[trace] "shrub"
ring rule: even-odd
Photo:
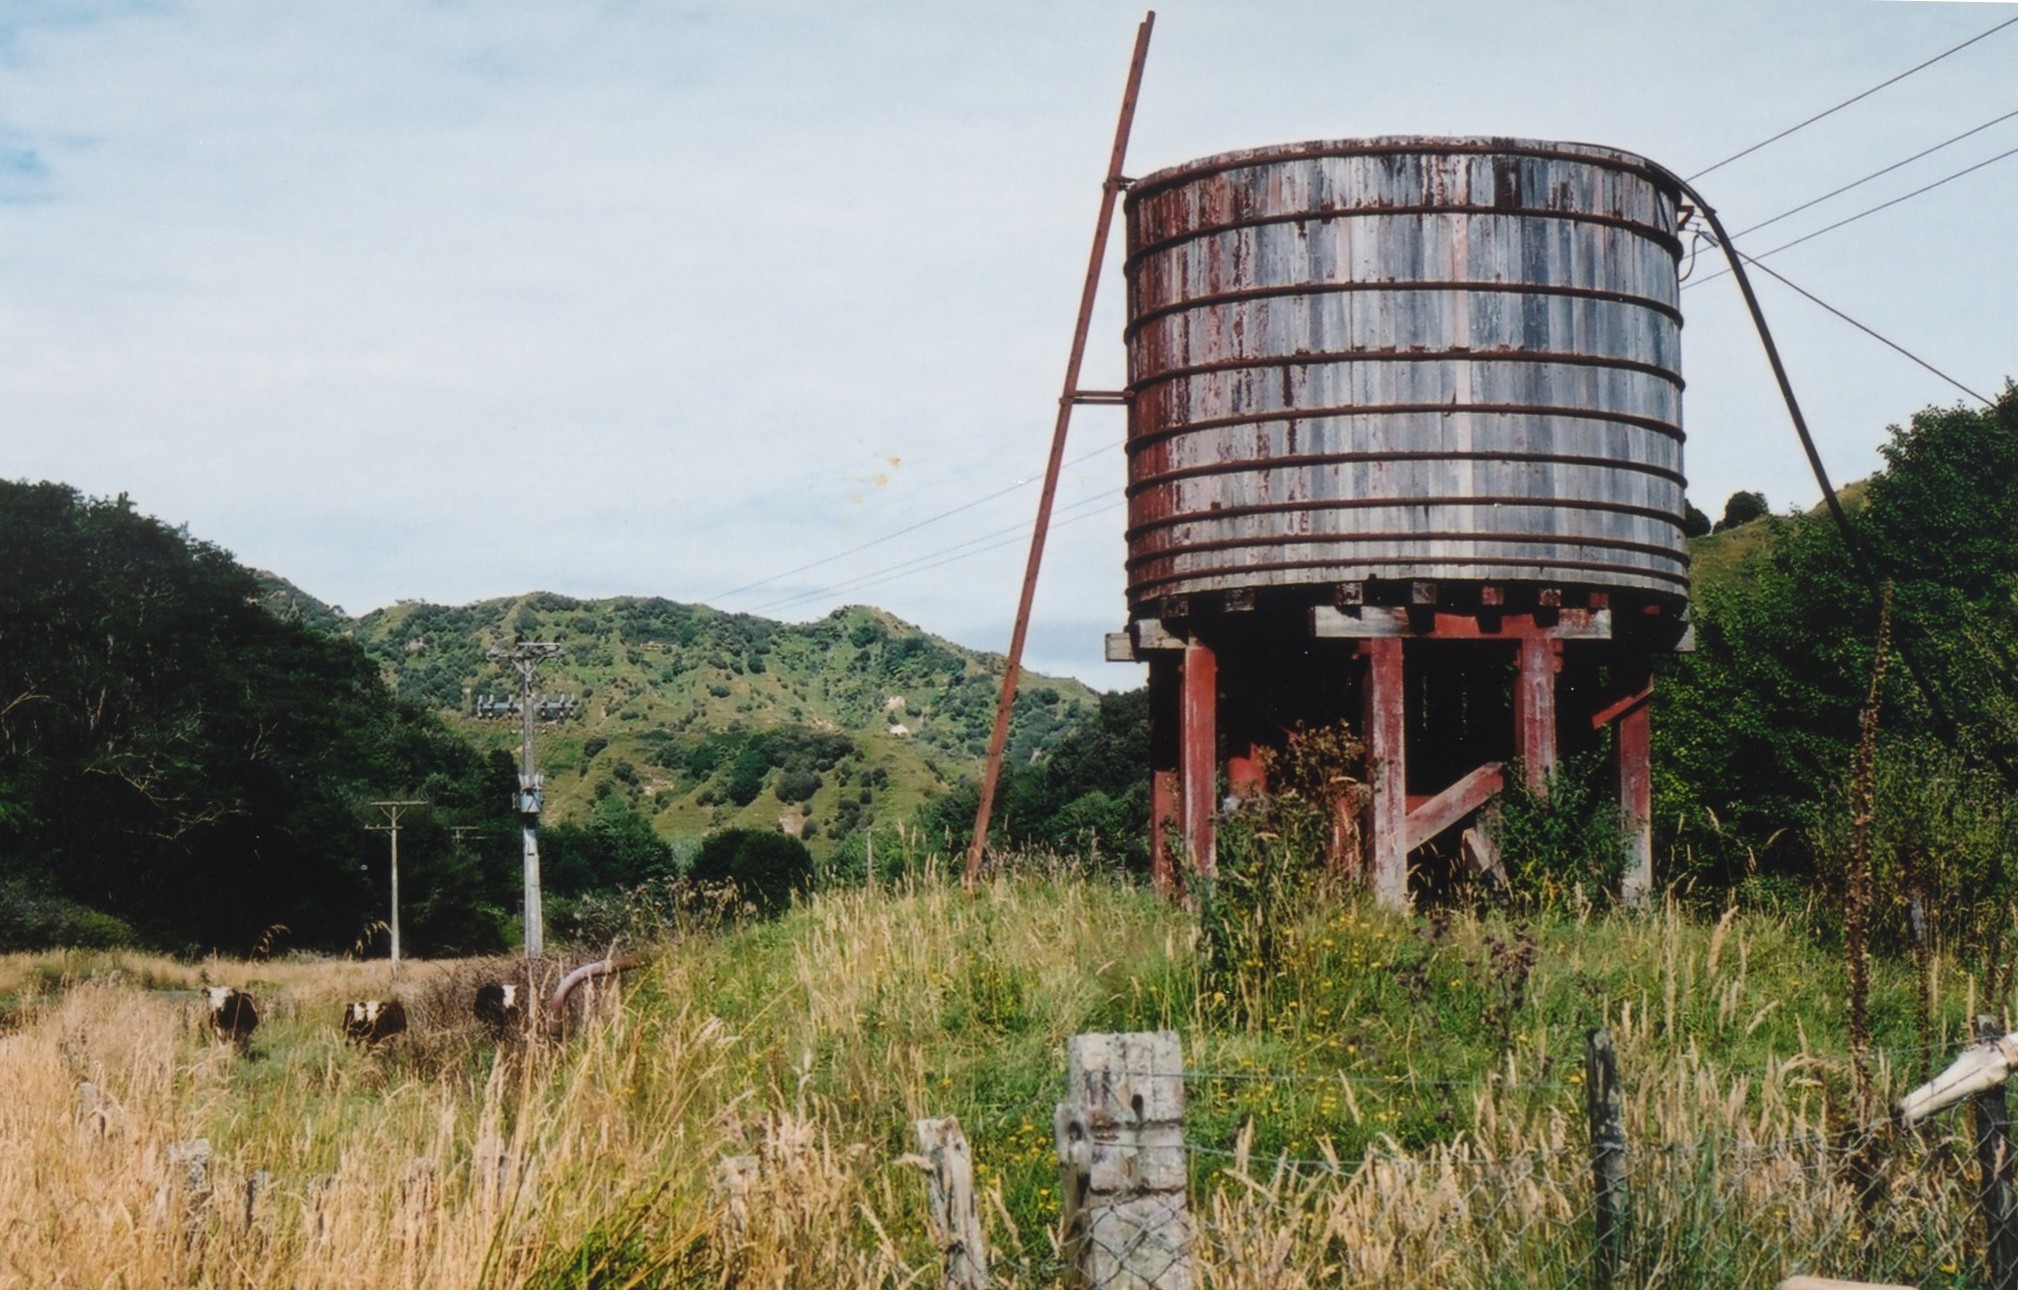
[[[817,772],[793,769],[783,771],[779,774],[775,791],[779,800],[788,804],[810,800],[823,784],[822,778]]]
[[[1217,833],[1215,876],[1199,884],[1198,901],[1202,954],[1202,985],[1207,1002],[1225,1009],[1234,1021],[1257,1026],[1275,1013],[1276,995],[1285,962],[1295,957],[1297,929],[1329,876],[1326,864],[1335,800],[1363,801],[1364,747],[1343,723],[1314,729],[1297,726],[1281,749],[1264,754],[1264,772],[1274,791],[1250,801],[1223,822]]]
[[[771,765],[760,750],[746,747],[737,757],[731,766],[725,789],[726,796],[738,806],[748,806],[760,794]]]
[[[1519,765],[1510,766],[1491,829],[1518,905],[1542,909],[1563,909],[1582,900],[1601,906],[1610,902],[1624,873],[1627,855],[1622,819],[1607,787],[1604,769],[1594,757],[1566,761],[1550,779],[1546,795],[1530,791]]]
[[[0,953],[57,948],[119,948],[135,945],[139,941],[132,928],[119,918],[19,882],[0,882]]]
[[[689,876],[697,883],[733,883],[744,902],[755,907],[760,914],[773,914],[787,907],[793,894],[807,889],[814,873],[811,853],[801,840],[779,833],[748,829],[730,829],[708,836],[701,844]]]

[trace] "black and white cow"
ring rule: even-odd
[[[212,986],[204,989],[209,1004],[208,1023],[213,1033],[241,1047],[246,1045],[258,1024],[258,1013],[250,996],[232,987]]]
[[[345,1005],[343,1031],[346,1037],[370,1046],[376,1046],[407,1030],[407,1018],[403,1005],[398,1001],[363,1000],[350,1002]]]

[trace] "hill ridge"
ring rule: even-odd
[[[824,849],[875,821],[903,819],[981,766],[1005,660],[1001,653],[970,649],[873,605],[845,605],[812,622],[795,624],[702,604],[638,595],[585,598],[533,590],[451,606],[407,599],[351,617],[274,575],[261,573],[263,604],[362,645],[399,696],[436,711],[452,727],[484,747],[516,747],[518,721],[501,718],[516,700],[517,682],[485,654],[515,638],[557,640],[564,654],[539,672],[538,694],[576,696],[576,716],[541,722],[538,746],[551,819],[579,821],[609,809],[612,796],[649,817],[660,834],[693,836],[724,827],[783,828]],[[1095,691],[1075,680],[1023,673],[1009,753],[1012,764],[1036,760],[1098,706]]]

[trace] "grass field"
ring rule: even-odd
[[[460,1001],[483,964],[409,964],[399,992],[416,1014],[414,1034],[375,1054],[339,1038],[341,1002],[388,992],[384,962],[179,962],[133,954],[0,957],[0,1285],[435,1286],[512,1285],[931,1285],[935,1264],[908,1127],[919,1116],[957,1114],[974,1145],[986,1223],[1006,1285],[1052,1283],[1057,1179],[1050,1129],[1068,1035],[1085,1030],[1175,1028],[1185,1043],[1200,1259],[1210,1286],[1582,1284],[1588,1239],[1581,1058],[1588,1026],[1613,1028],[1625,1078],[1635,1204],[1663,1218],[1634,1237],[1635,1285],[1770,1285],[1786,1271],[1890,1270],[1922,1284],[1967,1284],[1965,1155],[1944,1129],[1886,1149],[1899,1158],[1882,1211],[1859,1208],[1830,1152],[1849,1111],[1841,961],[1793,924],[1734,913],[1712,923],[1682,917],[1400,918],[1349,902],[1310,908],[1255,983],[1262,1005],[1241,1017],[1201,984],[1193,917],[1109,879],[1031,874],[997,879],[972,898],[927,876],[893,889],[823,892],[780,920],[648,946],[652,964],[570,1038],[496,1047],[464,1017]],[[1914,979],[1899,965],[1879,963],[1873,1005],[1879,1093],[1889,1097],[1919,1077]],[[244,1055],[201,1033],[196,988],[210,981],[249,988],[265,1020]],[[1935,1061],[1946,1062],[1971,1011],[2008,1009],[1951,968],[1937,980]],[[185,1193],[169,1147],[201,1137],[212,1147],[208,1197]],[[755,1191],[734,1204],[715,1182],[727,1156],[759,1160]],[[261,1170],[272,1180],[246,1215],[246,1178]]]

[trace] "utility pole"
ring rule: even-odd
[[[390,912],[391,976],[396,979],[401,957],[399,904],[398,840],[401,814],[408,808],[427,805],[424,800],[414,799],[375,801],[370,803],[384,814],[387,823],[380,825],[367,825],[371,831],[388,831],[390,839]]]
[[[510,663],[519,673],[522,732],[522,754],[516,808],[522,824],[524,876],[523,932],[526,958],[538,959],[543,953],[543,930],[537,835],[542,796],[542,782],[535,765],[534,734],[533,680],[538,662],[559,656],[563,648],[556,642],[520,642],[507,649],[493,648],[486,653],[491,660]]]
[[[1021,662],[1073,409],[1080,403],[1127,404],[1133,396],[1125,392],[1081,390],[1078,382],[1113,215],[1121,192],[1133,183],[1122,171],[1155,17],[1153,10],[1139,24],[1111,153],[1056,419],[983,775],[963,881],[971,893],[979,878],[987,846],[987,837],[1021,666]]]

